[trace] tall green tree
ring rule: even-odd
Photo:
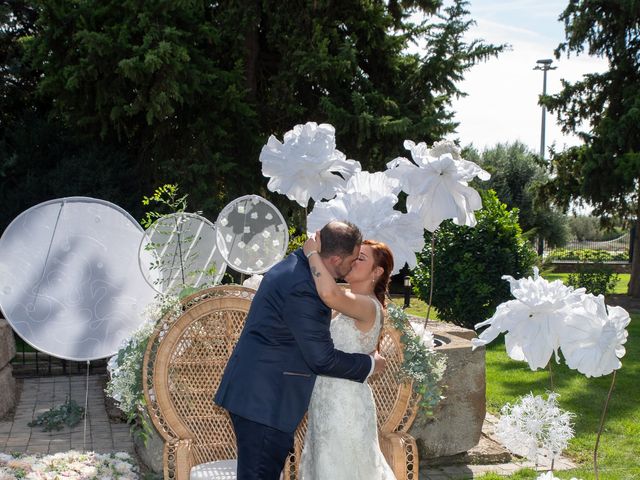
[[[480,153],[471,146],[465,149],[464,157],[479,164],[486,170],[491,173],[491,178],[487,181],[474,181],[474,187],[479,190],[494,190],[501,202],[505,203],[509,209],[518,208],[519,223],[525,235],[531,239],[538,237],[551,246],[563,246],[568,239],[569,232],[566,217],[551,206],[550,202],[536,196],[536,188],[549,178],[544,167],[540,164],[537,154],[521,142],[516,141],[512,143],[499,143],[492,147],[486,148]]]
[[[386,161],[402,153],[402,141],[407,138],[432,142],[455,130],[450,106],[454,97],[465,94],[457,87],[465,72],[475,64],[499,53],[501,47],[463,39],[472,22],[464,0],[454,0],[444,9],[441,0],[382,1],[346,0],[247,1],[207,2],[194,0],[141,2],[130,0],[37,0],[36,32],[25,39],[32,68],[39,72],[38,93],[52,104],[51,114],[62,121],[81,143],[109,145],[132,160],[127,172],[137,182],[131,193],[139,197],[160,183],[177,182],[190,194],[191,204],[211,215],[230,199],[247,192],[265,193],[258,155],[269,134],[281,135],[295,124],[308,121],[327,122],[336,125],[339,148],[371,170],[380,169]],[[418,53],[408,53],[409,45],[422,45]],[[424,21],[411,22],[413,12],[419,12]]]
[[[636,224],[635,253],[629,287],[629,295],[640,298],[640,5],[634,0],[607,1],[603,0],[570,0],[560,17],[564,21],[566,41],[560,44],[555,53],[558,58],[563,54],[576,54],[586,51],[590,54],[605,57],[609,63],[609,71],[585,75],[582,80],[572,84],[564,80],[561,92],[541,100],[551,112],[555,112],[565,132],[579,134],[584,144],[561,152],[552,152],[550,167],[553,177],[543,190],[543,194],[550,194],[565,208],[574,200],[586,200],[594,206],[594,214],[605,218],[615,216],[629,219]],[[587,130],[581,130],[584,123]]]

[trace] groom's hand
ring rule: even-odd
[[[383,372],[386,367],[386,358],[382,356],[377,352],[379,351],[375,351],[371,354],[373,357],[375,365],[373,374],[379,374]]]

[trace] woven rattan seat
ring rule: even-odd
[[[188,480],[192,467],[199,466],[193,478],[205,478],[203,471],[221,471],[220,477],[213,474],[211,478],[233,478],[229,473],[230,462],[223,462],[210,468],[202,465],[211,462],[236,459],[235,437],[230,419],[226,411],[213,403],[213,398],[218,386],[227,361],[239,337],[254,294],[254,290],[238,286],[216,286],[182,300],[182,314],[175,318],[167,317],[158,327],[149,340],[143,364],[143,386],[149,414],[155,427],[164,440],[163,466],[165,479]],[[415,440],[406,432],[415,418],[417,399],[410,384],[397,381],[402,358],[400,334],[387,322],[384,328],[380,351],[387,359],[387,368],[383,374],[370,379],[377,410],[381,449],[399,480],[418,479],[418,461]],[[289,457],[285,469],[285,480],[298,479],[297,469],[306,430],[306,418],[296,431],[294,450]]]

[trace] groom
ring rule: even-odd
[[[278,480],[294,440],[294,432],[308,407],[316,375],[332,376],[362,382],[370,375],[384,369],[385,359],[378,355],[348,354],[335,349],[330,334],[331,310],[319,299],[310,270],[309,263],[302,250],[298,249],[271,269],[264,277],[251,305],[242,334],[226,368],[214,401],[229,411],[237,438],[238,454],[238,480]],[[321,259],[334,278],[343,278],[351,269],[353,262],[358,258],[362,236],[357,226],[344,222],[330,222],[321,231],[322,246]]]

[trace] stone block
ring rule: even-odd
[[[12,367],[10,364],[6,364],[3,368],[0,368],[0,417],[2,417],[10,411],[16,406],[18,398],[17,393],[17,386],[14,378],[12,374]]]
[[[12,328],[5,319],[0,318],[0,368],[6,365],[16,355],[16,349],[14,335]]]
[[[425,419],[420,412],[409,432],[417,441],[420,459],[448,456],[468,451],[479,443],[486,411],[485,388],[486,384],[485,365],[485,351],[483,347],[472,351],[470,339],[475,336],[473,331],[440,322],[430,322],[427,327],[436,337],[445,343],[436,349],[446,355],[447,367],[442,381],[445,397],[440,403],[431,419]]]

